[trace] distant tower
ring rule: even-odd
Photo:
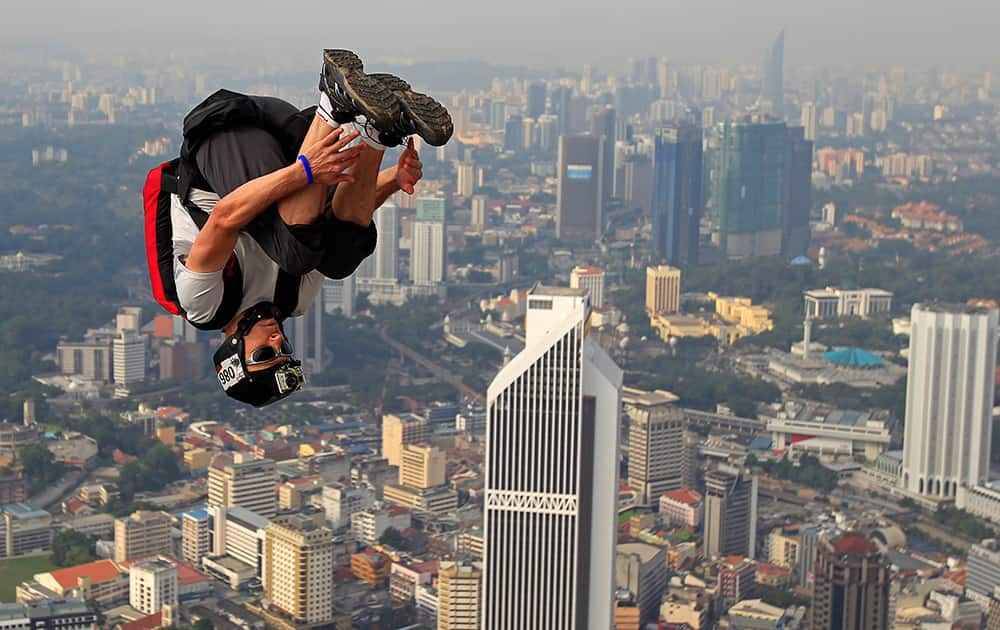
[[[325,364],[322,329],[323,325],[323,305],[321,299],[313,302],[302,316],[288,319],[284,325],[284,331],[295,352],[296,358],[302,361],[304,368],[308,373],[315,374],[322,370]]]
[[[784,119],[784,100],[783,77],[784,53],[784,31],[782,30],[766,53],[763,66],[760,100],[766,113],[769,113],[780,119]]]
[[[445,215],[446,199],[442,193],[418,197],[415,217],[412,226],[413,231],[410,264],[410,278],[413,284],[435,284],[444,282],[447,270],[446,252],[447,244],[446,213]]]
[[[809,359],[810,357],[811,336],[812,324],[812,318],[807,316],[804,320],[803,347],[802,355],[804,359]]]
[[[959,487],[970,487],[985,483],[989,476],[995,374],[997,364],[998,310],[990,307],[930,303],[914,305],[912,310],[902,471],[903,486],[911,492],[935,497],[955,498]]]
[[[869,540],[861,533],[849,532],[830,540],[821,538],[817,546],[814,574],[814,593],[811,623],[812,630],[885,630],[889,628],[890,570],[888,562],[875,543]]]
[[[23,424],[26,426],[30,426],[37,423],[36,412],[36,404],[34,398],[26,398],[23,403]]]
[[[757,478],[748,470],[727,466],[705,474],[704,523],[704,557],[711,559],[732,555],[753,557],[756,545],[757,513]]]
[[[564,135],[559,138],[558,165],[557,222],[557,237],[562,240],[589,245],[596,241],[603,230],[604,210],[604,168],[611,168],[605,163],[604,136],[592,135]]]
[[[684,124],[655,129],[651,217],[653,237],[652,247],[655,261],[681,266],[697,265],[699,249],[699,226],[703,207],[702,192],[702,130],[696,126]]]

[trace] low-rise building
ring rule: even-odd
[[[129,591],[129,580],[127,574],[112,560],[100,560],[93,562],[34,575],[32,581],[22,583],[16,590],[17,602],[30,602],[77,597],[87,600],[93,600],[103,607],[128,600]]]
[[[811,290],[804,292],[805,310],[805,316],[810,319],[821,319],[841,317],[859,317],[866,318],[883,313],[890,313],[892,306],[893,293],[880,289],[872,288],[849,290],[830,287],[824,289]]]
[[[414,600],[417,587],[430,584],[437,570],[438,565],[437,561],[413,563],[394,562],[391,565],[389,577],[389,587],[390,595],[395,601],[408,602]]]
[[[0,557],[10,558],[45,553],[51,551],[53,538],[52,517],[50,513],[23,502],[3,505],[0,509],[3,521],[3,545],[0,549]]]
[[[411,526],[411,514],[409,510],[396,506],[390,506],[384,509],[371,509],[356,513],[351,515],[351,532],[362,542],[369,545],[375,545],[388,528],[393,528],[399,531],[403,531]]]
[[[97,630],[97,614],[81,599],[61,599],[57,600],[28,603],[0,603],[0,628],[7,630],[31,629],[36,630]]]
[[[678,525],[696,528],[701,525],[703,510],[703,498],[700,493],[689,488],[681,488],[663,494],[659,501],[659,512],[665,526]]]
[[[396,484],[386,484],[383,489],[383,497],[386,502],[417,512],[441,515],[455,511],[458,507],[458,493],[445,486],[440,486],[422,489]]]
[[[352,554],[351,559],[351,569],[354,576],[374,587],[382,585],[389,576],[391,571],[392,561],[389,556],[373,549],[367,548],[358,553]]]

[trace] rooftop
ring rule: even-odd
[[[617,554],[624,555],[637,555],[643,563],[649,562],[655,558],[662,548],[657,546],[643,543],[624,543],[616,545]]]
[[[878,547],[864,535],[860,533],[855,532],[853,533],[845,533],[829,542],[830,546],[834,552],[842,554],[866,554],[878,552]]]
[[[635,388],[627,387],[622,388],[622,403],[639,406],[654,406],[671,404],[678,401],[680,398],[671,392],[659,389],[652,391],[647,391]]]
[[[575,297],[584,297],[589,294],[589,290],[584,288],[554,287],[536,285],[528,294],[532,296]]]
[[[681,488],[668,492],[664,493],[663,497],[668,498],[677,502],[689,505],[696,505],[701,503],[702,499],[701,494],[689,488]]]
[[[928,303],[919,303],[914,305],[914,310],[931,313],[952,314],[983,315],[989,314],[992,309],[986,306],[974,303],[968,304],[937,302],[930,302]]]
[[[76,588],[79,578],[85,577],[89,578],[92,584],[96,584],[113,580],[119,577],[123,571],[111,560],[99,560],[93,562],[55,570],[50,572],[53,579],[63,588]]]
[[[840,348],[822,354],[824,360],[828,362],[841,367],[860,368],[864,369],[882,367],[886,362],[880,357],[860,348]]]
[[[28,519],[52,516],[48,512],[24,502],[17,503],[5,504],[0,508],[0,512],[8,513],[17,519]]]

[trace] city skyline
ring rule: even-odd
[[[208,6],[184,0],[177,3],[177,13],[193,16],[182,31],[147,21],[135,5],[118,0],[98,6],[56,2],[63,19],[53,23],[49,18],[57,6],[17,2],[6,5],[0,37],[11,43],[39,45],[41,36],[50,49],[53,37],[64,36],[70,46],[86,45],[87,34],[106,49],[111,41],[121,49],[147,49],[160,44],[220,51],[235,45],[260,50],[254,42],[267,35],[270,54],[307,60],[309,51],[332,46],[357,48],[370,57],[443,61],[457,58],[541,67],[603,64],[617,57],[665,55],[681,60],[718,62],[727,59],[760,59],[777,32],[784,29],[788,36],[785,58],[790,65],[874,62],[936,65],[996,59],[998,48],[987,25],[996,21],[998,8],[972,0],[943,5],[926,4],[916,7],[898,0],[873,4],[855,0],[824,11],[822,20],[816,20],[817,6],[783,0],[764,0],[724,11],[689,0],[667,6],[629,0],[616,8],[616,21],[607,20],[601,5],[539,4],[520,0],[487,18],[478,7],[451,0],[438,0],[430,10],[405,16],[412,29],[424,37],[388,41],[363,30],[354,33],[335,28],[336,12],[326,21],[301,19],[303,15],[330,10],[315,1],[301,6],[299,12],[274,15],[263,2],[249,8],[245,3],[221,2]],[[390,0],[366,2],[366,13],[388,16],[401,15],[401,3]],[[952,30],[942,31],[938,24],[954,22],[954,17],[977,15]],[[226,45],[213,48],[206,40],[218,32],[227,32]],[[441,23],[467,26],[440,37]],[[513,32],[521,33],[520,46],[510,48],[508,36]],[[642,42],[670,41],[666,48],[635,45]],[[73,25],[63,33],[60,24]],[[592,44],[601,40],[600,53]],[[845,47],[847,34],[854,43]]]

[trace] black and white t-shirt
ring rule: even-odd
[[[177,194],[171,196],[171,218],[173,226],[174,274],[178,298],[187,315],[187,319],[195,323],[203,323],[211,320],[222,302],[224,290],[223,271],[205,272],[190,271],[181,261],[190,251],[199,230],[197,225],[183,206]],[[243,272],[243,297],[238,312],[242,312],[263,301],[273,301],[279,268],[248,233],[241,232],[234,250]],[[324,277],[319,271],[312,271],[300,278],[298,306],[291,316],[302,315],[314,301],[322,285]],[[191,202],[210,213],[219,199],[216,194],[192,188],[189,198]]]

